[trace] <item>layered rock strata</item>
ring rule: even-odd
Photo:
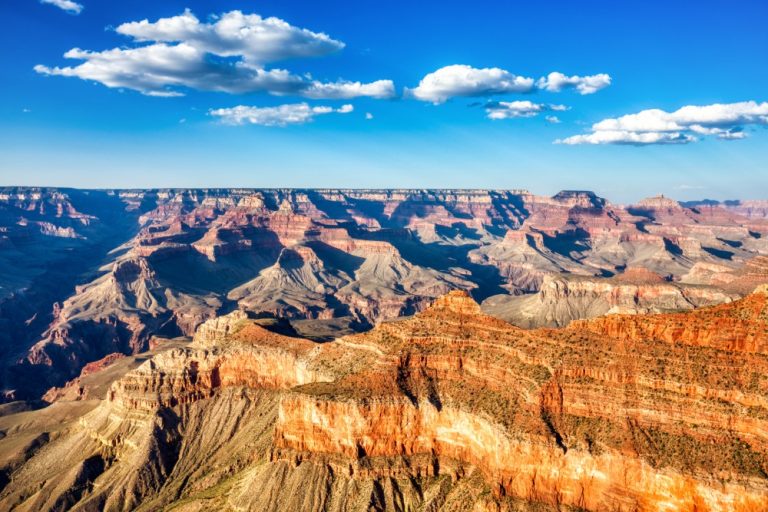
[[[5,400],[39,398],[50,386],[60,386],[78,376],[82,367],[111,353],[135,354],[147,349],[153,336],[192,336],[200,323],[232,310],[333,326],[341,322],[360,331],[386,320],[419,312],[437,297],[453,289],[469,290],[477,300],[535,293],[565,275],[600,280],[621,275],[629,268],[641,268],[686,284],[700,284],[721,289],[723,299],[744,295],[762,280],[736,274],[768,250],[768,222],[757,215],[723,205],[684,205],[667,198],[653,198],[622,207],[587,191],[563,191],[547,198],[522,190],[179,189],[92,191],[37,188],[0,188],[0,387]],[[606,307],[585,305],[585,298],[565,313],[555,312],[542,323],[553,324],[611,311],[655,312],[686,303],[685,297],[652,294],[623,292]],[[704,298],[687,301],[694,307],[710,303]],[[725,268],[717,277],[706,269]]]
[[[20,510],[159,510],[176,507],[234,510],[431,510],[748,511],[768,509],[768,295],[763,287],[742,300],[689,312],[654,315],[616,315],[576,322],[564,329],[524,330],[485,314],[465,292],[451,292],[415,316],[381,324],[373,330],[322,344],[274,333],[238,313],[204,323],[190,347],[166,350],[116,381],[101,405],[39,441],[37,447],[8,456],[23,428],[0,440],[7,475],[0,506]]]

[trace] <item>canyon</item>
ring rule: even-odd
[[[768,512],[768,102],[767,98],[768,1],[734,2],[439,2],[183,2],[59,0],[1,1],[4,44],[0,137],[0,512]]]
[[[289,322],[288,328],[314,338],[328,339],[369,329],[384,320],[414,314],[451,289],[466,289],[489,312],[523,327],[562,326],[573,320],[615,312],[661,312],[687,309],[734,300],[750,292],[768,276],[768,203],[757,201],[679,203],[662,196],[620,206],[587,191],[563,191],[549,198],[521,190],[171,189],[147,190],[91,190],[8,187],[0,189],[0,384],[4,401],[38,399],[52,386],[60,386],[79,375],[84,366],[116,352],[130,356],[149,349],[152,336],[191,336],[205,320],[236,310]]]
[[[242,510],[550,512],[768,511],[768,201],[679,203],[663,195],[620,206],[587,191],[563,191],[548,198],[520,190],[167,189],[163,190],[90,190],[8,187],[0,190],[0,289],[0,509],[21,511]]]
[[[191,341],[158,347],[142,362],[115,356],[71,383],[80,393],[59,393],[46,408],[0,416],[3,485],[0,507],[10,510],[247,510],[700,511],[768,510],[768,287],[760,286],[752,293],[728,303],[679,313],[615,315],[576,321],[564,328],[522,329],[485,313],[467,293],[455,289],[413,316],[382,322],[369,331],[322,343],[273,331],[241,310],[204,322]],[[92,376],[111,371],[109,386],[96,385]]]

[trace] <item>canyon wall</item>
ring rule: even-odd
[[[0,439],[5,478],[0,496],[0,507],[21,510],[159,510],[177,506],[223,510],[412,510],[767,511],[768,507],[768,356],[764,339],[768,328],[768,295],[763,287],[741,300],[681,313],[618,315],[573,322],[566,328],[525,330],[488,315],[464,292],[452,291],[415,316],[382,323],[372,330],[323,343],[273,332],[239,311],[204,323],[190,344],[162,351],[115,381],[104,399],[87,403],[61,398],[47,408],[25,413],[29,419]],[[66,417],[32,448],[20,448],[41,421],[66,412]],[[91,409],[75,415],[74,406]]]
[[[308,322],[316,332],[363,331],[385,320],[421,312],[431,301],[453,289],[467,290],[490,311],[521,326],[563,325],[572,320],[614,312],[639,313],[688,309],[739,298],[768,278],[768,265],[751,264],[768,252],[768,222],[751,210],[735,209],[728,205],[683,205],[668,198],[650,198],[635,205],[617,205],[586,191],[563,191],[549,198],[521,190],[175,189],[98,191],[18,187],[0,189],[0,360],[4,401],[40,398],[50,386],[60,386],[78,376],[83,366],[113,353],[136,354],[147,349],[153,336],[191,336],[204,321],[237,310],[256,317],[276,317],[292,322]],[[664,283],[633,282],[635,269],[662,276]]]

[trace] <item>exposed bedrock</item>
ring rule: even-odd
[[[414,317],[383,323],[368,332],[321,344],[269,331],[239,311],[204,323],[189,346],[165,350],[116,379],[103,401],[60,401],[27,417],[26,426],[8,432],[0,443],[8,479],[0,496],[0,506],[22,510],[54,510],[65,505],[75,510],[161,510],[172,505],[225,510],[400,510],[425,508],[440,510],[732,511],[765,510],[768,502],[768,355],[766,349],[768,298],[763,287],[742,300],[683,313],[648,315],[616,315],[573,323],[565,329],[524,330],[485,314],[465,292],[451,292]],[[18,451],[19,439],[42,420],[73,409],[75,403],[87,410],[56,427],[33,449]],[[695,322],[701,330],[684,327]]]

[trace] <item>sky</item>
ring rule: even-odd
[[[478,188],[525,188],[539,194],[553,194],[562,189],[588,189],[621,203],[660,193],[680,199],[768,198],[768,3],[761,0],[695,1],[399,2],[281,1],[2,0],[0,42],[4,50],[0,72],[0,184],[94,188],[205,187]]]

